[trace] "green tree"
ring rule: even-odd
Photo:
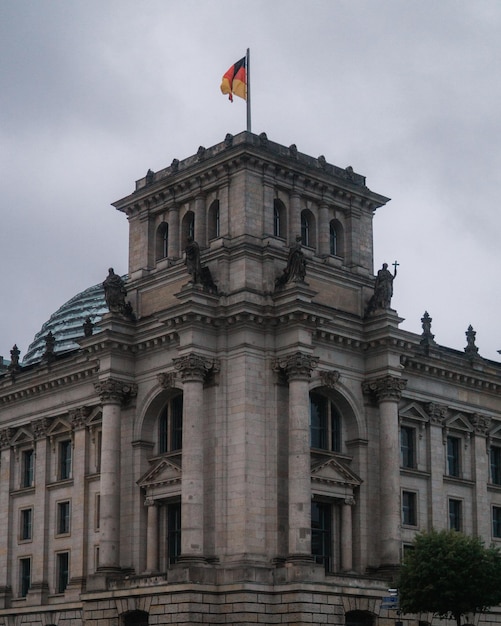
[[[456,620],[457,626],[461,626],[461,617],[467,614],[481,612],[501,603],[501,554],[497,548],[486,548],[482,540],[476,537],[471,537],[455,531],[443,530],[420,534],[416,536],[411,550],[407,552],[397,580],[401,610],[405,613],[430,612],[442,618],[452,618]]]

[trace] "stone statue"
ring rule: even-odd
[[[125,300],[127,293],[124,282],[121,277],[115,274],[113,268],[109,268],[109,273],[103,284],[106,303],[111,313],[127,314],[127,306]]]
[[[379,309],[385,310],[391,308],[391,299],[393,295],[393,281],[397,274],[397,268],[398,264],[395,260],[394,267],[394,275],[389,271],[387,263],[383,263],[382,267],[377,274],[374,287],[374,293],[369,302],[366,310],[366,314],[369,314]]]
[[[202,272],[200,256],[200,251],[198,243],[191,237],[189,237],[187,245],[185,249],[185,262],[188,272],[192,277],[192,284],[201,284],[201,276]]]
[[[281,287],[290,282],[304,282],[306,274],[306,262],[301,244],[301,237],[299,234],[296,238],[295,243],[290,247],[288,257],[286,268],[283,271],[282,275],[277,278],[275,282],[277,288]]]

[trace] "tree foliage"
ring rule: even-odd
[[[399,574],[398,585],[401,610],[405,613],[430,612],[440,617],[455,618],[457,626],[461,626],[461,617],[467,614],[481,612],[501,603],[501,553],[495,548],[486,548],[481,539],[464,535],[455,531],[444,530],[418,534],[415,538],[412,549],[407,552]]]

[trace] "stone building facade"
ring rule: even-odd
[[[105,296],[100,285],[78,295],[45,325],[22,363],[15,354],[0,376],[0,626],[143,626],[147,624],[345,624],[357,626],[393,623],[397,614],[382,603],[406,547],[419,530],[453,527],[501,545],[501,364],[480,357],[471,328],[464,353],[437,345],[426,313],[421,336],[398,329],[401,319],[391,307],[392,273],[374,275],[372,220],[388,198],[371,191],[362,175],[275,143],[246,131],[140,179],[133,193],[113,204],[130,222],[129,266],[121,305],[103,309]],[[426,616],[399,616],[411,626],[432,619]],[[495,610],[476,620],[499,622],[501,615]]]

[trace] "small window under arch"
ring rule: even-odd
[[[123,626],[149,626],[149,615],[145,612],[140,610],[136,610],[123,615]]]
[[[326,396],[320,393],[314,392],[310,392],[310,446],[314,448],[336,452],[342,452],[342,420],[341,415],[335,404]]]
[[[156,236],[156,259],[157,261],[168,257],[168,236],[169,232],[168,223],[162,222],[157,229]]]
[[[166,403],[161,412],[158,421],[158,453],[162,454],[182,449],[182,428],[183,422],[182,418],[183,410],[183,396],[181,393],[174,396]]]
[[[195,216],[192,211],[188,211],[185,215],[182,222],[182,237],[185,242],[190,238],[195,239]]]

